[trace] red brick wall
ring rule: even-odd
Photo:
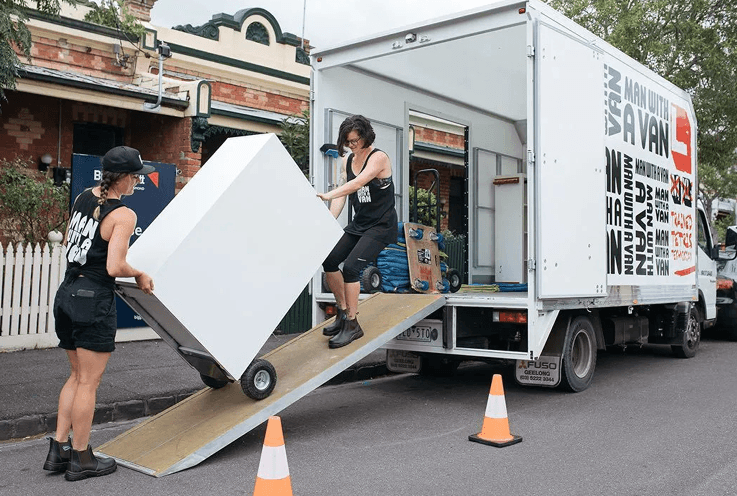
[[[171,117],[68,101],[54,98],[7,91],[8,101],[2,104],[2,113],[0,117],[0,158],[11,160],[19,156],[31,159],[36,168],[41,155],[48,153],[52,155],[52,166],[70,167],[73,150],[73,131],[75,122],[95,123],[125,128],[124,144],[138,149],[145,160],[174,164],[182,172],[178,179],[178,189],[200,169],[201,153],[191,152],[190,136],[191,132],[191,119]],[[59,143],[59,111],[62,116],[61,140]],[[60,162],[57,157],[60,143]]]
[[[243,86],[220,82],[212,82],[212,99],[218,101],[232,104],[246,106],[290,115],[293,114],[298,114],[304,109],[308,108],[308,104],[306,100],[288,97],[272,93]]]
[[[157,0],[124,0],[124,8],[131,14],[142,21],[149,22],[151,19],[150,12]]]
[[[76,102],[68,102],[71,109],[71,117],[74,122],[82,122],[95,123],[125,128],[129,127],[130,119],[130,111],[106,106]]]
[[[464,136],[462,135],[449,133],[417,126],[414,126],[415,132],[415,141],[430,143],[440,146],[462,149],[464,148]]]
[[[70,43],[64,38],[56,39],[34,36],[31,51],[32,65],[65,71],[71,71],[87,75],[130,82],[134,69],[133,64],[129,63],[127,69],[114,65],[115,59],[112,49],[106,50],[94,49],[88,46]],[[129,56],[134,54],[133,48],[124,46],[123,48]],[[136,59],[132,56],[131,61]]]
[[[191,152],[191,118],[182,119],[152,114],[136,113],[133,125],[129,126],[130,134],[130,146],[138,149],[145,160],[174,164],[181,172],[177,177],[177,193],[201,167],[201,146],[198,152]]]
[[[57,166],[57,157],[59,130],[59,101],[54,98],[31,95],[6,90],[7,102],[2,102],[2,113],[0,117],[0,157],[10,161],[17,157],[30,158],[36,166],[41,155],[48,153],[53,157],[52,166]]]

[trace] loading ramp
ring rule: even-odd
[[[244,395],[238,383],[229,384],[221,389],[206,388],[191,396],[99,447],[95,452],[114,458],[121,465],[157,477],[171,474],[196,465],[278,413],[386,343],[397,335],[444,305],[446,297],[439,295],[377,293],[360,302],[358,310],[364,337],[342,348],[329,349],[321,329],[330,322],[324,322],[263,356],[276,367],[278,383],[270,396],[260,401],[252,400]]]

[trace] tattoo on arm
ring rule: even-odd
[[[347,174],[345,164],[341,167],[341,172],[339,177],[337,187],[339,187],[343,185],[347,182]]]

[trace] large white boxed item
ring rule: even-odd
[[[132,266],[148,273],[154,280],[155,290],[152,296],[136,291],[131,279],[119,281],[120,294],[166,340],[181,351],[208,352],[234,380],[240,377],[342,235],[342,229],[274,134],[229,138],[143,233],[129,250],[128,260]],[[191,363],[197,360],[186,354],[182,356]]]

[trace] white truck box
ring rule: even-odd
[[[549,385],[562,384],[572,390],[585,389],[592,379],[597,350],[609,345],[656,343],[673,345],[675,353],[692,357],[698,346],[701,327],[715,320],[715,257],[703,209],[697,208],[696,117],[688,94],[541,2],[534,0],[503,2],[362,39],[312,54],[314,100],[312,104],[312,182],[319,191],[329,190],[337,181],[337,163],[319,153],[320,144],[337,141],[337,128],[346,116],[360,113],[371,120],[377,132],[376,146],[387,152],[392,162],[400,220],[409,221],[409,148],[411,116],[418,111],[465,127],[467,222],[467,283],[526,282],[527,292],[458,292],[447,296],[445,309],[432,318],[443,319],[443,334],[429,355],[427,343],[414,343],[405,336],[389,343],[390,350],[414,351],[436,365],[458,358],[513,358],[521,369],[545,356],[561,364]],[[320,322],[322,306],[334,300],[314,279],[314,316]]]

